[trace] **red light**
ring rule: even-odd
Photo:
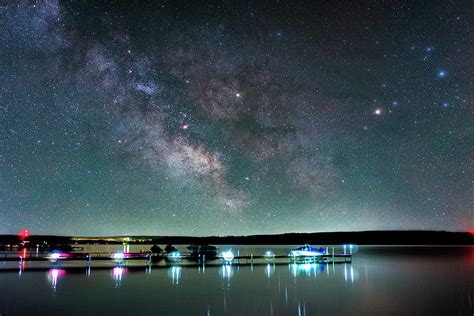
[[[474,235],[474,227],[470,229],[469,232],[470,234]]]
[[[19,235],[19,238],[23,240],[24,239],[29,237],[30,235],[30,233],[28,229],[23,229],[25,230],[20,231],[18,235]]]

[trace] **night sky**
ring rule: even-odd
[[[268,233],[391,229],[417,229],[468,230],[474,227],[473,174],[474,14],[472,1],[363,2],[331,1],[130,1],[107,2],[1,1],[0,16],[0,233],[16,233],[27,226],[32,233],[74,235],[141,234],[164,235],[235,235]]]

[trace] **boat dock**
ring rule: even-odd
[[[109,266],[123,266],[131,264],[136,266],[141,263],[147,266],[191,266],[202,265],[206,266],[229,265],[246,265],[275,264],[322,263],[327,264],[352,263],[352,254],[326,254],[315,257],[307,258],[295,258],[288,255],[238,255],[231,258],[224,256],[213,256],[206,259],[206,255],[197,257],[190,254],[179,254],[178,256],[160,255],[149,253],[97,253],[93,254],[81,253],[66,253],[43,255],[33,255],[24,257],[6,253],[0,254],[0,262],[18,262],[20,268],[25,267],[25,263],[30,262],[51,262],[47,266],[54,267],[63,266],[63,261],[65,266],[91,266],[96,262],[103,266],[103,263],[111,262]],[[0,268],[0,271],[4,270]]]

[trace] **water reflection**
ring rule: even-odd
[[[50,269],[48,273],[48,279],[51,284],[52,289],[55,290],[57,286],[59,278],[65,275],[65,270],[56,268],[52,268],[54,269]]]
[[[274,265],[270,264],[267,264],[265,268],[265,273],[268,278],[270,278],[273,273],[275,269],[275,265],[273,264]]]
[[[307,304],[303,303],[304,304],[298,303],[298,316],[305,316],[307,315],[306,310],[306,305]]]
[[[21,253],[20,257],[19,266],[19,276],[21,276],[23,271],[24,270],[26,265],[27,250],[28,249],[24,248]]]
[[[359,272],[351,265],[353,264],[347,265],[349,264],[344,264],[344,279],[346,283],[349,282],[353,283],[359,279]]]
[[[233,269],[232,265],[228,264],[224,264],[226,265],[222,265],[221,272],[222,278],[228,281],[230,280],[233,274]]]
[[[115,281],[115,288],[120,288],[121,286],[122,279],[123,275],[126,271],[123,267],[117,266],[118,267],[114,267],[112,271],[112,275]]]
[[[294,264],[280,260],[271,261],[255,260],[253,273],[250,263],[242,260],[240,266],[235,263],[224,265],[217,260],[204,266],[198,263],[191,263],[182,267],[157,264],[152,266],[153,273],[145,272],[148,267],[141,262],[114,268],[109,260],[106,267],[97,261],[91,266],[72,267],[73,262],[64,262],[54,270],[52,264],[34,261],[28,262],[22,276],[18,277],[20,249],[16,255],[17,260],[3,265],[14,273],[0,273],[0,309],[4,315],[14,314],[22,308],[29,308],[32,315],[52,305],[51,312],[71,310],[81,311],[85,315],[89,309],[99,314],[135,314],[139,311],[174,311],[178,314],[201,315],[244,315],[259,314],[292,315],[335,314],[339,315],[358,314],[383,314],[406,309],[406,314],[461,314],[472,315],[472,304],[474,261],[474,247],[462,250],[457,248],[440,256],[439,247],[422,256],[418,247],[408,254],[397,248],[381,249],[360,249],[352,264],[317,262]],[[27,254],[27,259],[36,254],[33,248]],[[63,277],[60,268],[72,273]],[[88,279],[89,269],[95,270]],[[27,301],[17,298],[28,297]],[[257,253],[264,254],[264,248]],[[125,297],[128,304],[122,304]],[[104,307],[104,300],[109,303]],[[120,287],[123,278],[124,286]],[[186,274],[182,281],[182,273]]]
[[[172,282],[174,285],[178,285],[181,277],[182,267],[178,266],[173,266],[169,269],[168,274],[168,276],[171,278]]]
[[[294,277],[296,277],[300,275],[311,276],[312,276],[316,277],[318,268],[320,268],[323,272],[324,270],[324,266],[322,265],[320,266],[316,263],[305,263],[301,264],[290,264],[289,266],[292,273]]]
[[[206,268],[205,264],[201,264],[203,265],[199,265],[198,268],[198,272],[201,273],[205,273],[206,269]]]

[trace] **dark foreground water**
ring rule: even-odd
[[[474,315],[474,247],[378,247],[363,246],[354,256],[352,264],[288,264],[280,265],[266,264],[250,266],[227,265],[200,267],[155,267],[147,268],[143,265],[118,268],[68,268],[66,264],[58,268],[38,271],[27,270],[34,264],[21,271],[0,272],[0,315],[143,315],[386,315]],[[233,246],[234,251],[239,250],[241,254],[262,252],[264,247]],[[276,254],[287,252],[289,246],[270,247]],[[0,260],[0,270],[10,265]]]

